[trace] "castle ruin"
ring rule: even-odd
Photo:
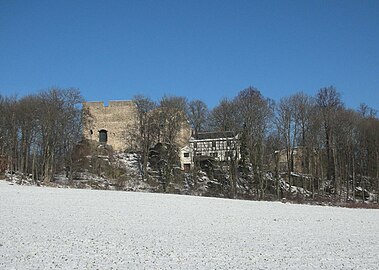
[[[83,102],[83,109],[86,115],[83,127],[83,134],[85,139],[97,141],[104,144],[108,144],[112,146],[115,151],[123,151],[129,147],[127,133],[128,127],[133,126],[136,120],[137,109],[133,101],[110,101],[107,106],[102,102]]]
[[[137,119],[137,108],[134,102],[129,100],[130,101],[109,101],[107,106],[102,102],[84,102],[83,105],[84,116],[83,127],[83,135],[85,139],[97,141],[100,143],[112,146],[115,151],[124,151],[129,149],[133,149],[133,136],[131,131],[135,126]],[[191,130],[189,125],[186,121],[182,126],[175,143],[180,147],[187,145],[191,134]]]

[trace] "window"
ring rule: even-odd
[[[216,141],[212,141],[212,147],[216,147]]]
[[[188,153],[184,153],[184,157],[189,157],[189,153],[187,152]]]
[[[212,155],[210,156],[214,157],[218,157],[218,153],[216,152],[210,154]]]
[[[99,142],[101,143],[105,143],[103,144],[107,143],[107,131],[103,129],[104,130],[100,130],[99,133]]]

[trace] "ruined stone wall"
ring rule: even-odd
[[[103,102],[83,102],[83,108],[88,115],[84,123],[83,134],[85,139],[99,141],[99,133],[102,129],[107,131],[107,144],[111,145],[115,151],[122,151],[131,146],[132,141],[130,137],[130,130],[134,125],[134,121],[136,121],[137,110],[133,101],[110,101],[107,107]]]
[[[180,132],[179,132],[178,136],[175,141],[179,148],[181,148],[187,145],[188,145],[191,134],[191,128],[188,122],[187,121],[182,123]]]
[[[293,152],[294,172],[301,173],[306,173],[306,167],[303,160],[304,158],[304,149],[300,147],[298,148],[293,149]],[[281,150],[279,154],[279,170],[283,172],[287,172],[287,154],[286,150]]]
[[[122,151],[133,148],[135,142],[133,134],[135,126],[135,121],[137,121],[137,109],[135,103],[132,101],[110,101],[107,107],[103,102],[84,102],[83,105],[84,114],[83,133],[84,139],[99,141],[99,133],[102,129],[107,131],[107,144],[112,146],[115,151]],[[180,147],[187,145],[190,137],[191,131],[189,124],[185,121],[182,125],[181,130],[176,139],[176,144]]]

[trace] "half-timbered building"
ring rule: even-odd
[[[195,163],[200,163],[204,161],[212,161],[225,162],[231,159],[240,159],[240,154],[239,135],[235,133],[230,131],[224,132],[202,132],[192,135],[189,141],[189,144],[181,149],[181,166],[183,170],[187,171],[194,167]]]

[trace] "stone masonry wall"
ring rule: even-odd
[[[115,151],[123,151],[131,148],[134,140],[131,135],[131,130],[135,125],[135,121],[137,121],[137,108],[133,101],[110,101],[107,107],[103,102],[83,102],[83,110],[87,112],[88,114],[83,123],[83,135],[85,139],[99,141],[99,133],[102,129],[107,131],[107,144],[112,146]],[[182,126],[181,130],[175,143],[180,147],[187,146],[191,131],[189,125],[186,121]]]
[[[84,124],[83,134],[86,139],[99,141],[99,134],[100,130],[107,130],[107,144],[111,145],[115,151],[122,151],[126,149],[130,146],[131,140],[127,130],[133,126],[136,119],[137,112],[135,104],[131,101],[110,101],[107,107],[103,102],[83,102],[83,108],[90,114]]]

